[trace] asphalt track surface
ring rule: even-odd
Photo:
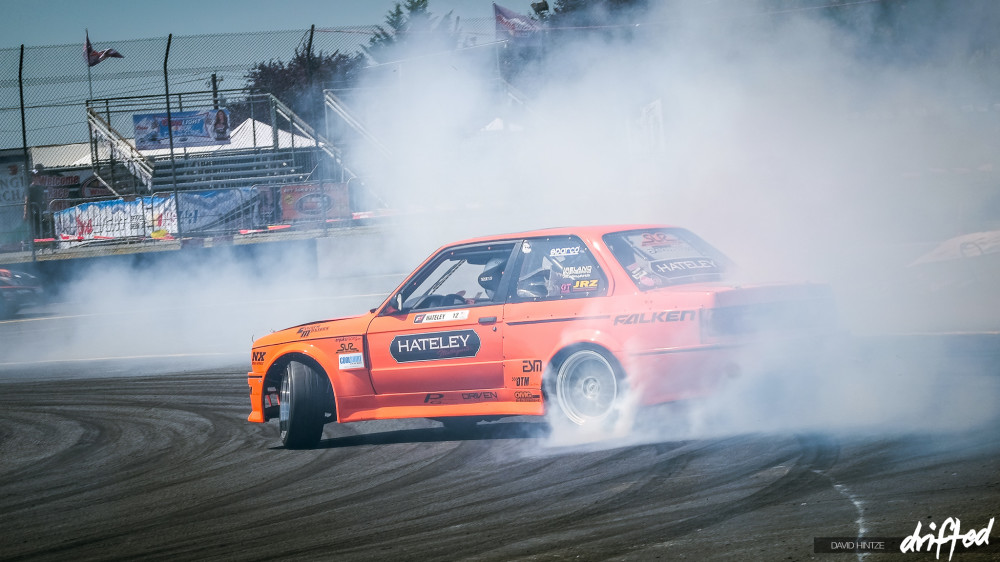
[[[906,537],[917,526],[960,517],[962,531],[983,529],[1000,511],[1000,440],[996,412],[970,426],[948,429],[823,431],[813,428],[637,438],[628,437],[587,444],[560,443],[537,418],[512,418],[457,435],[428,419],[329,425],[317,449],[288,451],[278,445],[276,424],[249,424],[245,358],[205,354],[75,358],[37,362],[0,360],[0,560],[758,560],[934,560],[935,554],[827,554],[813,552],[816,537]],[[857,357],[905,375],[930,370],[942,375],[946,388],[972,386],[988,403],[996,404],[1000,353],[994,338],[936,337],[919,339],[875,338],[858,347]],[[9,346],[44,323],[46,332],[74,322],[87,324],[85,314],[57,322],[55,313],[0,323],[0,337]],[[993,527],[989,550],[956,551],[953,560],[999,559],[1000,526]],[[642,423],[669,423],[667,414],[653,411]],[[946,361],[926,361],[928,347],[944,354]],[[952,401],[941,401],[944,410],[962,409]]]

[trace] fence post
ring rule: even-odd
[[[279,138],[277,124],[277,114],[275,101],[273,94],[269,94],[268,98],[270,105],[270,112],[272,133],[273,149],[276,150],[279,148]]]
[[[168,61],[172,37],[172,33],[168,35],[168,40],[164,59],[163,68],[166,106],[168,126],[168,136],[171,165],[171,173],[172,179],[178,239],[182,238],[181,216],[176,175],[176,166],[174,152],[174,147],[172,129],[172,118],[170,100],[168,73]]]
[[[23,81],[24,44],[20,44],[20,48],[19,71],[18,75],[20,104],[20,112],[22,132],[22,139],[23,163],[21,172],[24,179],[25,201],[25,207],[29,221],[29,246],[32,257],[32,261],[35,261],[35,255],[34,238],[35,240],[33,209],[30,208],[30,199],[28,195],[30,176],[27,171],[29,164],[29,156],[26,135],[26,126]]]

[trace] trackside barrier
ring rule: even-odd
[[[180,225],[185,237],[210,237],[231,235],[241,230],[259,227],[263,224],[259,211],[259,192],[252,187],[243,188],[186,190],[177,194],[180,204]],[[173,192],[156,192],[153,197],[165,200],[172,200]]]
[[[368,224],[391,214],[384,209],[355,211],[351,191],[358,187],[351,182],[304,182],[284,185],[260,185],[238,188],[191,190],[178,192],[180,216],[173,192],[157,192],[147,196],[52,199],[44,208],[35,205],[26,218],[24,204],[0,206],[3,228],[0,232],[0,253],[36,251],[50,254],[83,246],[118,246],[153,243],[177,239],[178,220],[185,240],[259,236],[282,231],[297,231],[299,236],[322,235],[327,230]]]

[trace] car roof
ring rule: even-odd
[[[635,230],[673,228],[669,225],[659,224],[622,224],[616,225],[581,226],[557,227],[519,232],[478,237],[457,241],[446,246],[506,240],[551,236],[560,236],[575,235],[590,239],[598,238],[608,233]]]

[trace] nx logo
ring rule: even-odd
[[[252,363],[258,363],[263,362],[267,352],[260,351],[252,352]]]

